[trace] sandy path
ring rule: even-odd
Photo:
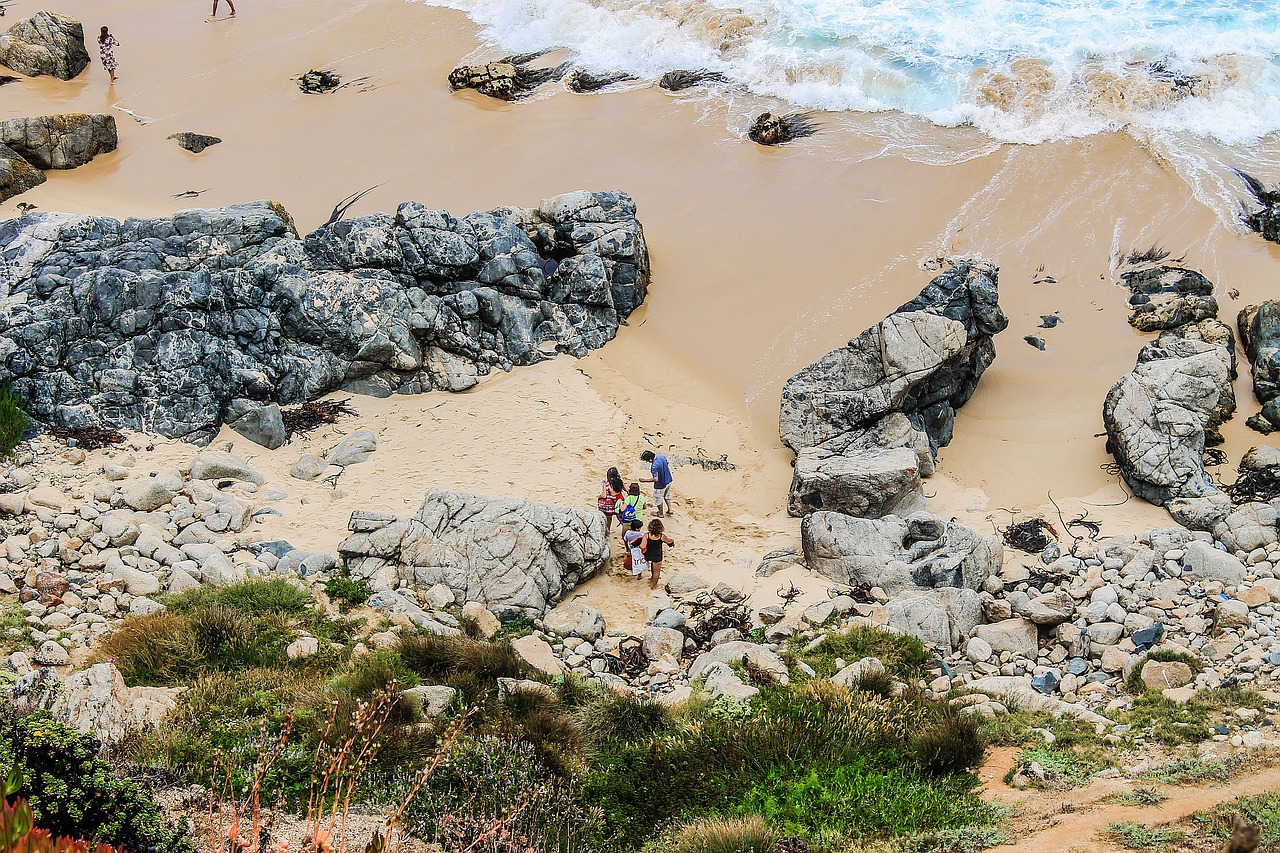
[[[1110,843],[1100,836],[1111,823],[1118,821],[1151,824],[1175,822],[1220,803],[1242,796],[1280,789],[1280,767],[1268,767],[1245,775],[1225,785],[1202,787],[1161,785],[1157,787],[1169,798],[1155,806],[1129,806],[1103,801],[1114,794],[1132,789],[1134,781],[1122,778],[1094,780],[1088,787],[1066,791],[1016,790],[1004,784],[1003,777],[1015,760],[1018,748],[995,749],[979,773],[986,785],[983,798],[1016,806],[1019,814],[1014,818],[1017,841],[990,849],[995,853],[1018,851],[1022,853],[1073,853],[1120,852],[1127,848]]]

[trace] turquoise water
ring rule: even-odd
[[[1270,3],[1193,0],[862,0],[759,0],[735,6],[683,0],[636,2],[569,0],[429,0],[463,10],[482,27],[486,39],[505,50],[528,51],[556,47],[569,49],[579,64],[598,71],[624,70],[650,79],[672,68],[704,67],[725,72],[757,94],[778,97],[801,108],[866,111],[898,110],[944,126],[973,125],[997,140],[1033,143],[1121,128],[1193,134],[1233,145],[1247,144],[1280,128],[1280,7]]]

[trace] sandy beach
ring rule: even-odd
[[[1165,525],[1167,514],[1127,495],[1107,471],[1100,411],[1107,388],[1131,366],[1144,337],[1131,329],[1116,269],[1122,255],[1159,244],[1240,297],[1223,303],[1223,317],[1270,294],[1279,248],[1243,231],[1185,167],[1123,132],[1033,146],[995,145],[970,128],[944,129],[895,114],[821,115],[822,134],[783,149],[763,149],[740,137],[752,115],[777,104],[736,91],[675,96],[652,87],[583,96],[551,83],[530,101],[508,104],[448,89],[446,73],[466,58],[497,58],[462,13],[397,0],[350,3],[243,0],[238,18],[209,22],[205,3],[156,4],[139,0],[64,0],[58,9],[85,22],[86,32],[108,23],[119,40],[120,81],[112,90],[98,61],[74,82],[28,78],[2,89],[4,117],[67,111],[108,111],[120,124],[120,149],[72,172],[51,172],[47,183],[6,204],[123,217],[272,197],[289,209],[303,233],[322,223],[339,199],[373,186],[350,215],[390,209],[409,198],[459,214],[500,205],[526,205],[573,188],[624,189],[635,197],[654,263],[651,297],[609,347],[577,363],[567,358],[491,380],[472,393],[354,402],[392,451],[378,467],[339,484],[346,497],[320,499],[293,485],[300,515],[283,522],[314,528],[315,511],[333,515],[323,546],[333,546],[351,508],[410,509],[426,488],[442,485],[589,505],[605,466],[639,469],[635,457],[649,442],[676,454],[726,456],[740,468],[732,474],[677,470],[679,534],[700,544],[676,552],[705,571],[726,572],[777,544],[795,544],[798,523],[784,515],[790,456],[776,438],[778,393],[785,378],[917,294],[943,256],[980,256],[997,261],[1010,329],[997,339],[998,358],[965,408],[929,488],[936,511],[985,529],[1007,523],[1011,512],[1061,512],[1103,520],[1106,534]],[[1244,374],[1235,386],[1242,413],[1223,429],[1230,461],[1261,439],[1242,424],[1256,405]],[[334,68],[351,84],[327,95],[303,95],[292,78],[312,68]],[[223,143],[194,156],[165,137],[182,130],[217,135]],[[303,448],[291,444],[261,462],[284,472]],[[1053,312],[1064,321],[1053,330],[1037,329],[1040,315]],[[8,8],[14,20],[38,7],[25,0]],[[1043,353],[1020,339],[1033,332],[1048,341]]]

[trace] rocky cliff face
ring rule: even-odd
[[[192,210],[161,218],[125,220],[51,213],[0,222],[0,378],[10,378],[36,418],[67,427],[102,425],[152,431],[199,442],[212,438],[224,420],[234,420],[270,403],[294,403],[337,389],[380,395],[469,388],[494,369],[533,364],[559,351],[577,356],[604,345],[646,295],[650,266],[633,201],[625,193],[580,191],[548,199],[534,209],[505,208],[458,217],[408,201],[396,211],[334,222],[300,238],[288,213],[277,203],[263,201],[214,210]]]

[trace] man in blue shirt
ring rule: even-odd
[[[673,478],[665,455],[661,454],[656,455],[651,451],[646,450],[641,455],[641,461],[650,463],[652,478],[641,478],[641,482],[652,482],[654,490],[655,517],[662,517],[670,512],[669,498]]]

